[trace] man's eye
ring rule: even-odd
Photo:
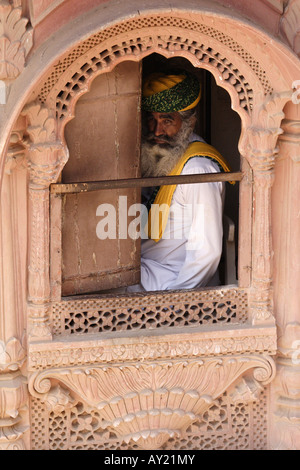
[[[165,121],[164,119],[164,124],[170,125],[171,123],[172,125],[172,121],[168,119],[166,119]]]

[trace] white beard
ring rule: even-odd
[[[169,145],[165,146],[148,142],[147,135],[145,140],[142,144],[141,153],[141,169],[142,177],[155,177],[168,175],[172,170],[189,145],[189,137],[193,130],[193,128],[189,122],[184,122],[183,120],[180,130],[172,140]]]

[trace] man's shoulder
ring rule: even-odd
[[[204,173],[219,172],[220,170],[217,163],[211,158],[207,156],[202,156],[198,155],[200,156],[194,156],[189,159],[186,163],[182,171],[182,174],[197,173],[195,172]]]

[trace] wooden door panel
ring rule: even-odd
[[[101,75],[95,79],[89,92],[81,97],[76,106],[74,119],[66,126],[65,137],[71,155],[63,171],[62,182],[66,183],[140,177],[140,114],[139,110],[140,94],[140,65],[132,62],[125,62],[116,67],[112,72]],[[140,202],[140,190],[128,188],[120,190],[102,190],[89,193],[67,194],[63,196],[62,215],[62,295],[69,295],[94,292],[137,283],[139,282],[140,242],[129,237],[124,240],[124,228],[120,239],[119,234],[120,213],[119,208],[120,196],[126,199],[128,208],[133,204]],[[97,216],[97,208],[104,203],[113,207],[116,213],[116,238],[100,239],[97,235],[97,225],[104,217]],[[123,209],[121,216],[127,218]]]

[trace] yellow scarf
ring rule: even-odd
[[[173,195],[177,185],[167,185],[165,186],[161,186],[150,209],[148,217],[148,237],[157,242],[160,240],[165,230],[169,214],[170,207]],[[231,171],[227,163],[218,151],[213,147],[208,144],[201,142],[193,142],[188,147],[186,151],[169,174],[169,176],[180,175],[185,165],[189,159],[196,156],[213,158],[222,168],[226,173]]]

